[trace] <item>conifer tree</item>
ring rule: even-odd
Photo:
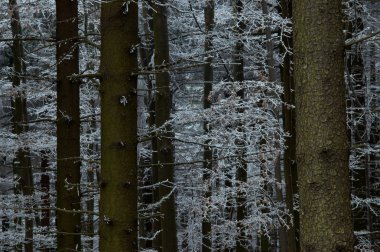
[[[69,1],[64,1],[56,0],[56,34],[57,44],[56,48],[57,82],[57,188],[57,228],[58,232],[57,239],[57,247],[58,251],[77,250],[80,248],[81,218],[80,214],[61,210],[80,210],[80,123],[79,100],[79,81],[72,76],[79,73],[78,14],[78,4],[77,0]]]
[[[137,179],[137,76],[133,75],[137,68],[138,21],[138,5],[134,2],[114,1],[101,3],[101,31],[102,35],[101,52],[101,137],[101,165],[100,188],[100,251],[138,251]]]
[[[154,33],[154,61],[157,71],[155,75],[156,77],[155,123],[157,128],[161,128],[158,132],[158,136],[156,141],[157,161],[158,166],[156,171],[158,183],[160,183],[158,191],[158,200],[161,201],[160,212],[161,216],[159,225],[162,231],[159,237],[161,241],[160,248],[155,248],[167,252],[177,252],[177,233],[175,199],[174,192],[172,191],[174,183],[174,146],[172,140],[173,133],[172,127],[168,122],[170,119],[172,107],[172,97],[170,76],[168,70],[168,66],[170,62],[169,53],[168,26],[167,22],[168,14],[167,6],[168,2],[165,0],[159,0],[154,3],[153,25]]]
[[[297,165],[299,173],[300,217],[300,233],[301,251],[353,251],[353,232],[351,216],[350,191],[348,165],[349,145],[347,133],[345,98],[345,89],[343,75],[343,56],[344,44],[343,40],[342,3],[338,0],[325,1],[321,0],[312,1],[302,0],[295,0],[294,5],[294,40],[295,88],[296,113]]]

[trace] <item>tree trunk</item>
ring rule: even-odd
[[[206,53],[213,49],[213,43],[212,34],[214,27],[214,12],[215,4],[214,0],[207,0],[205,4],[204,12],[205,28],[205,38],[204,49]],[[212,85],[214,78],[213,68],[212,63],[213,60],[212,55],[207,55],[206,62],[203,69],[204,79],[203,109],[209,109],[211,106],[211,100],[210,96],[212,91]],[[212,184],[210,180],[210,176],[212,169],[212,159],[213,157],[212,152],[213,152],[211,147],[204,147],[203,157],[204,161],[204,165],[203,180],[207,187],[206,191],[204,196],[206,200],[210,200],[212,195]],[[202,221],[202,252],[211,252],[212,248],[211,226],[211,222],[210,215],[206,213],[205,217]],[[207,120],[204,124],[204,130],[206,134],[210,131]]]
[[[13,88],[18,88],[20,85],[26,68],[23,62],[24,50],[22,40],[20,39],[22,35],[22,30],[17,1],[15,0],[9,0],[9,8],[11,19],[11,26],[13,41],[12,47],[13,59],[13,71],[12,82]],[[21,147],[17,150],[16,157],[13,162],[14,178],[19,181],[14,193],[32,196],[33,192],[33,177],[29,149],[27,148]],[[28,129],[27,123],[28,119],[26,99],[25,94],[22,87],[12,99],[13,117],[12,121],[13,123],[13,133],[22,136]],[[33,219],[30,215],[25,218],[25,237],[24,250],[27,252],[33,251]],[[26,215],[31,214],[31,209],[26,211]],[[32,207],[32,204],[27,207]]]
[[[67,1],[56,0],[56,13],[57,17],[56,28],[57,50],[56,54],[57,66],[57,172],[57,209],[80,210],[80,189],[79,185],[80,181],[80,122],[79,99],[79,83],[74,79],[69,78],[74,74],[78,74],[79,70],[78,27],[78,4],[77,0]],[[78,214],[60,211],[58,210],[56,214],[57,218],[57,250],[61,251],[76,250],[80,249],[81,216]]]
[[[345,89],[343,75],[343,54],[344,46],[343,37],[342,8],[341,1],[337,0],[324,1],[320,0],[311,1],[301,0],[296,0],[294,4],[294,48],[296,96],[295,95],[297,119],[296,131],[297,163],[299,174],[300,213],[300,225],[301,251],[353,251],[354,240],[351,216],[351,211],[348,164],[349,146],[347,134],[345,98]]]
[[[162,231],[160,235],[161,241],[161,248],[163,252],[177,252],[176,210],[175,205],[175,197],[172,191],[174,182],[174,146],[172,142],[173,133],[171,125],[166,125],[158,132],[157,145],[157,162],[161,164],[157,171],[158,179],[160,183],[158,195],[160,201],[163,200],[160,207],[161,218],[160,225]],[[169,74],[165,66],[170,62],[169,53],[167,14],[167,0],[158,0],[154,5],[155,12],[153,16],[154,32],[155,53],[154,58],[156,69],[159,69],[156,75],[156,105],[155,109],[156,113],[156,127],[162,127],[170,118],[172,103],[171,87]]]
[[[40,180],[41,188],[41,192],[44,193],[41,197],[42,202],[41,207],[45,209],[41,211],[41,221],[40,223],[42,228],[44,228],[43,234],[45,234],[46,235],[49,230],[50,226],[50,199],[49,201],[50,195],[50,178],[48,170],[49,166],[48,152],[46,151],[41,151],[41,175],[42,173]],[[47,247],[43,247],[41,252],[48,252],[51,250]]]
[[[101,25],[102,29],[101,58],[101,73],[102,77],[101,88],[101,157],[100,200],[100,251],[138,251],[137,173],[137,76],[132,76],[132,72],[137,71],[138,19],[138,7],[136,3],[130,2],[113,1],[101,3]]]
[[[284,89],[283,100],[285,104],[283,106],[283,112],[284,130],[291,135],[285,139],[285,144],[287,147],[284,152],[284,172],[286,196],[286,206],[293,218],[293,224],[287,232],[287,251],[292,251],[297,252],[300,250],[299,243],[299,212],[294,209],[294,198],[298,193],[296,158],[296,151],[295,110],[292,106],[294,106],[294,86],[293,71],[291,63],[293,60],[292,54],[286,52],[287,49],[292,48],[293,44],[292,39],[292,34],[286,34],[286,36],[282,36],[282,45],[280,50],[282,54],[286,53],[283,63],[280,68],[281,80],[283,83]],[[281,12],[283,18],[292,18],[292,0],[281,0]]]

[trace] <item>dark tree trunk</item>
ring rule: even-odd
[[[77,80],[69,77],[79,72],[78,22],[78,4],[77,0],[67,1],[56,0],[56,13],[57,17],[56,26],[56,33],[57,45],[56,49],[57,71],[57,187],[57,209],[80,210],[80,189],[79,185],[80,181],[80,122],[79,99],[79,84]],[[56,214],[57,233],[57,247],[58,251],[77,250],[80,248],[81,218],[80,214],[60,211],[58,210]]]
[[[169,73],[165,66],[170,63],[169,52],[168,30],[167,17],[167,6],[168,2],[165,0],[158,0],[154,5],[154,13],[153,17],[154,33],[155,55],[154,57],[156,69],[159,69],[156,75],[156,90],[155,119],[156,127],[164,127],[158,132],[157,145],[157,161],[160,165],[157,169],[157,178],[160,183],[158,195],[159,200],[166,198],[161,204],[160,209],[161,218],[160,219],[160,227],[162,231],[160,234],[161,244],[160,249],[164,252],[174,252],[178,251],[177,244],[176,213],[175,202],[175,196],[172,192],[174,181],[174,146],[172,140],[173,135],[171,125],[165,125],[170,118],[172,106],[172,97]]]
[[[101,26],[102,30],[101,59],[101,155],[100,202],[100,251],[138,251],[138,223],[137,200],[138,195],[137,186],[137,98],[137,76],[131,74],[137,70],[138,26],[138,5],[133,2],[126,2],[114,1],[101,3]]]
[[[293,45],[292,40],[292,34],[284,34],[287,36],[282,36],[282,45],[280,50],[282,54],[286,53],[283,63],[280,68],[281,78],[284,87],[283,102],[284,100],[283,111],[284,130],[291,135],[285,139],[285,144],[287,147],[284,152],[284,174],[286,190],[286,206],[293,218],[293,224],[287,232],[287,251],[294,251],[296,252],[300,250],[299,243],[299,212],[294,210],[294,199],[298,192],[296,158],[296,152],[295,111],[293,107],[295,103],[294,98],[294,94],[295,86],[294,88],[293,69],[292,64],[293,58],[291,54],[286,52],[287,49],[291,49]],[[283,18],[292,18],[292,0],[281,0],[281,12]]]
[[[323,1],[319,0],[312,1],[302,0],[295,0],[294,5],[294,50],[296,97],[295,95],[297,119],[296,130],[297,165],[299,173],[300,215],[300,235],[301,251],[353,251],[354,240],[351,213],[348,160],[349,152],[349,145],[347,134],[345,98],[345,90],[343,74],[343,52],[344,48],[342,14],[342,3],[338,0]]]
[[[50,178],[48,169],[49,167],[48,151],[41,151],[41,174],[42,174],[40,179],[41,189],[42,193],[44,193],[42,197],[41,198],[42,202],[41,206],[43,209],[41,212],[41,220],[40,224],[45,230],[44,235],[45,233],[46,235],[49,230],[50,226],[50,199],[49,201],[50,193]],[[45,247],[41,250],[44,252],[49,252],[50,250],[49,248]]]

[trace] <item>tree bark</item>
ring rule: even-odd
[[[114,1],[112,2],[103,2],[101,6],[101,28],[102,36],[101,59],[101,73],[102,77],[101,88],[101,154],[100,209],[100,251],[137,251],[138,247],[137,240],[138,231],[137,196],[137,77],[130,74],[137,69],[137,51],[135,47],[138,43],[138,7],[136,3],[124,3],[124,1]]]
[[[137,68],[138,20],[138,6],[135,2],[114,1],[101,3],[101,30],[102,34],[101,57],[101,73],[102,77],[101,86],[101,148],[100,209],[100,251],[138,251],[137,173],[137,77],[131,75]]]
[[[345,98],[345,89],[343,75],[343,55],[344,45],[341,0],[317,0],[313,1],[297,0],[294,3],[294,48],[296,93],[295,95],[297,119],[296,132],[297,163],[299,175],[300,215],[300,227],[301,251],[353,251],[354,240],[351,213],[348,164],[349,146],[347,134]]]
[[[70,76],[79,73],[78,23],[78,4],[77,0],[67,1],[56,0],[56,13],[57,17],[56,26],[56,33],[57,45],[56,49],[57,71],[57,208],[71,210],[80,210],[80,189],[79,185],[80,181],[80,122],[79,99],[79,82],[75,79],[71,79]],[[57,250],[61,251],[76,250],[80,249],[81,215],[77,214],[60,211],[56,211],[57,223]]]
[[[160,207],[161,218],[160,225],[162,231],[160,235],[161,243],[161,248],[155,248],[160,249],[164,252],[174,252],[178,251],[177,244],[176,213],[174,192],[172,193],[174,182],[174,146],[171,139],[173,135],[171,125],[165,125],[170,118],[172,106],[172,97],[169,72],[163,66],[170,62],[169,53],[167,14],[167,0],[157,0],[154,5],[155,12],[153,16],[154,34],[155,53],[154,58],[155,66],[165,70],[156,74],[156,94],[155,119],[156,127],[164,127],[158,132],[157,145],[157,162],[163,164],[157,169],[158,181],[160,183],[158,195],[160,201],[163,200]]]

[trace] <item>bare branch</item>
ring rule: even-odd
[[[355,38],[349,39],[345,41],[345,46],[348,47],[352,45],[356,44],[369,39],[379,34],[380,34],[380,28],[379,30],[372,32],[364,36],[360,36]]]

